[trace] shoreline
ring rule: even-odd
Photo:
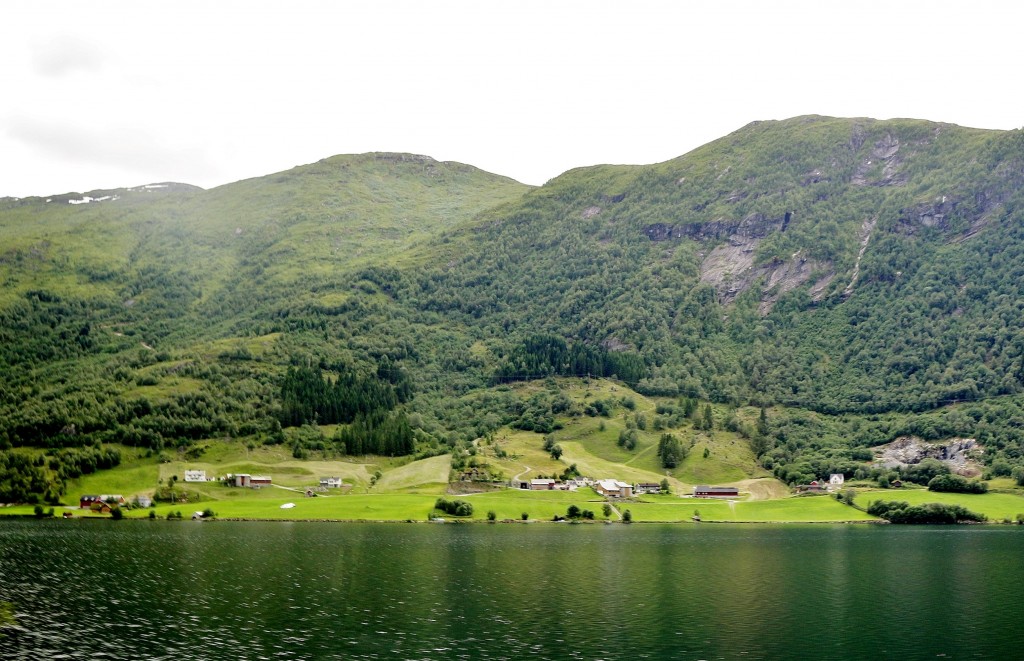
[[[447,519],[440,521],[405,519],[354,519],[332,518],[272,518],[250,517],[216,517],[198,520],[186,519],[170,521],[163,517],[152,519],[145,517],[125,517],[119,521],[128,522],[201,523],[297,523],[382,524],[475,525],[516,525],[557,524],[573,526],[646,525],[784,525],[897,525],[881,519],[874,520],[794,521],[758,521],[754,520],[734,521],[719,520],[705,521],[612,521],[557,521],[546,519],[488,521],[483,519]],[[66,519],[59,517],[37,517],[32,514],[0,514],[0,520],[7,519],[81,521],[115,521],[110,516],[79,516]],[[929,524],[950,526],[967,525],[1018,525],[989,521],[984,523],[958,524]]]

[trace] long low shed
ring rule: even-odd
[[[717,497],[734,497],[739,495],[738,487],[720,486],[713,486],[699,485],[694,487],[694,497],[710,498]]]

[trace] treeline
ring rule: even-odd
[[[118,466],[121,461],[120,451],[112,448],[85,447],[59,450],[48,456],[43,454],[32,455],[16,451],[0,451],[0,503],[36,503],[43,501],[52,504],[58,503],[61,495],[65,493],[67,480]]]
[[[380,411],[389,411],[411,396],[411,387],[407,378],[395,367],[383,373],[378,368],[378,376],[364,377],[348,366],[335,366],[336,378],[325,380],[319,368],[303,366],[289,367],[282,381],[280,390],[281,404],[279,419],[283,426],[298,426],[306,423],[333,424],[353,422],[359,415],[371,415]],[[381,375],[389,376],[386,381]]]
[[[72,479],[101,470],[113,468],[121,464],[121,454],[116,448],[84,447],[85,448],[64,449],[54,452],[49,458],[48,465],[60,481]]]
[[[48,499],[52,494],[50,481],[44,466],[44,462],[37,462],[27,455],[19,452],[10,452],[2,451],[0,455],[0,503],[38,503],[44,496]]]
[[[988,519],[985,515],[972,512],[961,506],[948,504],[930,503],[913,506],[904,501],[873,501],[867,509],[868,513],[896,524],[949,524],[983,522]]]
[[[569,345],[561,338],[553,335],[533,335],[514,347],[494,376],[496,383],[536,379],[549,376],[614,377],[634,386],[649,373],[642,357],[636,353],[611,351],[603,347],[591,347],[581,343]]]

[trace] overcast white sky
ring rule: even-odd
[[[823,0],[621,1],[581,0],[441,1],[365,0],[361,2],[176,0],[172,2],[16,0],[0,7],[0,196],[43,195],[175,180],[208,187],[279,171],[341,153],[406,151],[469,164],[538,185],[570,168],[601,163],[651,163],[671,159],[753,121],[808,114],[922,118],[984,128],[1007,129],[1024,127],[1024,88],[1020,83],[1024,52],[1024,3],[1001,0],[831,2]]]

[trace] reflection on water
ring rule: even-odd
[[[584,659],[1007,658],[1019,658],[1023,635],[1016,620],[1016,590],[1024,578],[1024,532],[1014,527],[904,528],[891,526],[495,525],[9,521],[0,523],[0,601],[13,602],[17,625],[2,630],[0,659],[510,659],[522,657]]]

